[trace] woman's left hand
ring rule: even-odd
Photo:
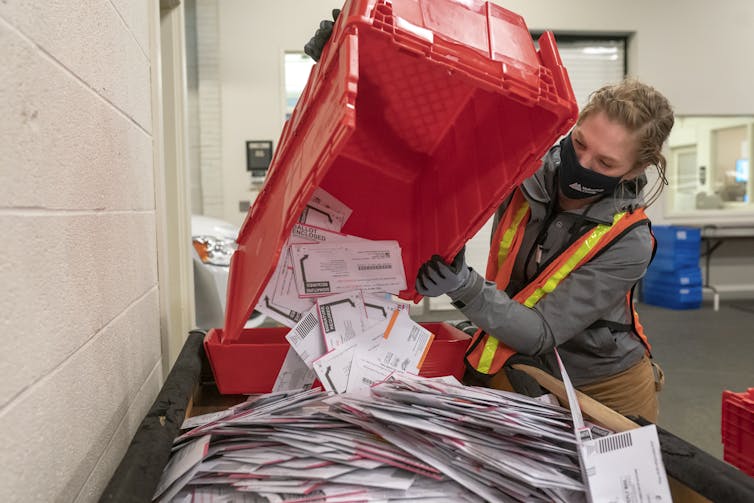
[[[431,297],[436,297],[458,289],[466,284],[470,275],[469,267],[465,264],[465,247],[458,252],[451,264],[447,264],[439,255],[434,255],[420,267],[415,284],[417,292],[424,296]]]

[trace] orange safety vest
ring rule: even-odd
[[[649,222],[643,210],[639,209],[630,212],[616,213],[612,224],[599,224],[577,240],[540,272],[534,280],[511,298],[516,301],[531,308],[546,295],[551,292],[573,271],[588,261],[634,226]],[[516,257],[522,244],[525,228],[530,216],[530,207],[521,190],[516,189],[496,230],[487,263],[486,280],[495,282],[499,290],[504,290],[508,285]],[[466,356],[467,363],[478,372],[485,374],[496,374],[515,351],[480,329],[475,334]],[[632,290],[626,294],[627,308],[632,314],[632,328],[649,352],[651,348],[632,302]]]

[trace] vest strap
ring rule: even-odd
[[[633,330],[633,324],[625,324],[607,320],[602,319],[596,321],[587,328],[591,329],[604,328],[608,328],[612,332],[628,332]]]

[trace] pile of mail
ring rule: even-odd
[[[396,241],[375,241],[339,233],[353,211],[325,191],[318,188],[304,210],[283,247],[276,268],[259,299],[256,309],[286,326],[294,327],[315,304],[316,299],[324,296],[352,291],[397,293],[406,288],[406,282],[400,247]]]
[[[283,248],[276,268],[255,308],[292,329],[286,337],[291,346],[277,378],[273,391],[281,391],[311,386],[317,378],[327,391],[342,392],[364,388],[383,379],[395,370],[418,374],[434,335],[408,318],[407,305],[392,301],[391,297],[407,287],[400,247],[396,241],[375,241],[339,233],[351,213],[350,209],[322,189],[317,189]]]
[[[187,431],[175,440],[173,456],[166,467],[155,495],[155,501],[211,501],[296,502],[417,501],[426,503],[456,501],[581,501],[584,497],[571,416],[566,409],[520,395],[494,390],[462,386],[452,378],[427,379],[399,372],[361,393],[329,394],[316,389],[288,391],[250,397],[248,401],[221,412],[188,419],[183,426]]]

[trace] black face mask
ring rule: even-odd
[[[581,166],[575,152],[570,134],[560,142],[560,154],[561,160],[558,170],[559,187],[564,196],[571,199],[580,199],[611,194],[623,177],[613,177],[601,174]]]

